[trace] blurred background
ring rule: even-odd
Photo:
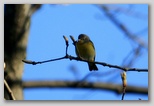
[[[37,4],[29,5],[11,5],[5,5],[4,12],[5,17],[4,30],[5,34],[4,38],[5,42],[4,47],[4,60],[6,64],[5,73],[5,78],[11,86],[16,98],[26,100],[121,100],[122,96],[122,82],[120,74],[124,71],[116,68],[105,67],[101,65],[97,65],[99,71],[89,71],[87,63],[74,60],[65,59],[36,65],[26,64],[21,61],[23,59],[34,61],[42,61],[59,58],[65,56],[66,45],[62,35],[64,35],[69,39],[68,55],[76,56],[73,43],[69,36],[72,35],[77,40],[79,34],[83,33],[88,35],[93,42],[95,47],[96,53],[95,61],[104,62],[110,64],[129,68],[148,69],[148,4],[49,4],[35,5]],[[127,85],[131,90],[126,92],[123,100],[148,100],[148,72],[128,71],[127,74]],[[9,24],[12,19],[9,17],[10,13],[15,17],[25,16],[26,18],[21,17],[17,21],[17,17],[10,26]],[[18,30],[14,30],[8,31],[9,28],[12,29],[13,25],[17,25]],[[19,12],[23,15],[20,15],[16,9],[22,8],[24,7],[23,11]],[[87,85],[83,87],[82,82],[87,83]],[[14,88],[13,83],[20,87]],[[24,50],[20,48],[24,46]],[[21,69],[18,65],[22,65]],[[16,33],[14,32],[19,33],[12,37]],[[27,12],[25,8],[28,8]],[[22,30],[19,30],[20,26]],[[14,43],[10,43],[11,40]],[[19,56],[21,51],[21,56]],[[23,39],[23,41],[19,42]]]

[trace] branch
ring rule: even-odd
[[[126,92],[127,82],[126,72],[122,72],[124,73],[121,73],[121,76],[123,88],[122,100],[124,100],[125,92]]]
[[[83,81],[85,82],[75,81],[29,81],[21,83],[23,84],[23,88],[26,88],[24,89],[29,88],[77,88],[88,89],[92,89],[107,90],[112,91],[118,94],[124,93],[123,92],[123,86],[122,88],[121,84],[104,83],[100,82],[89,82]],[[127,86],[126,93],[144,94],[147,95],[148,93],[148,88],[143,87],[131,86]]]
[[[140,38],[129,32],[129,31],[125,26],[125,25],[119,22],[109,11],[108,7],[104,5],[101,5],[100,7],[103,11],[104,9],[105,14],[118,28],[124,33],[126,33],[124,34],[128,36],[127,37],[134,41],[136,43],[140,46],[145,48],[146,50],[148,48],[147,44]]]
[[[123,88],[122,100],[124,100],[124,98],[126,91],[125,93],[126,88]]]
[[[11,89],[7,83],[5,79],[4,80],[4,84],[7,91],[11,100],[16,100],[13,93]]]
[[[80,58],[69,55],[66,55],[66,56],[54,59],[52,59],[44,61],[37,62],[29,60],[21,60],[25,63],[34,65],[48,62],[60,60],[65,59],[75,60],[84,62],[88,62],[97,64],[105,66],[108,66],[110,68],[115,68],[120,69],[124,71],[133,71],[144,72],[148,72],[148,69],[144,69],[132,68],[127,68],[116,65],[109,64],[104,62],[96,62],[98,61],[92,62],[85,60],[80,59]]]
[[[45,63],[53,61],[61,60],[66,58],[66,56],[62,57],[54,59],[53,59],[42,61],[37,62],[29,60],[23,60],[21,61],[28,64],[32,64],[33,65]]]
[[[68,55],[67,50],[68,50],[68,46],[69,46],[67,37],[63,36],[64,39],[66,44],[66,55],[62,57],[54,59],[47,60],[45,61],[41,61],[37,62],[29,60],[23,60],[21,61],[28,64],[37,65],[35,64],[40,64],[48,62],[60,60],[65,59],[75,60],[85,62],[93,63],[105,66],[108,66],[110,68],[115,68],[120,69],[124,71],[133,71],[144,72],[148,72],[148,69],[142,69],[134,68],[130,68],[122,67],[117,65],[113,65],[103,62],[96,62],[98,61],[93,62],[81,59],[82,58],[71,56],[72,55]],[[75,43],[76,43],[73,37],[74,36],[70,36],[71,40],[72,38],[73,44],[75,47]]]

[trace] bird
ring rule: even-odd
[[[93,71],[91,70],[97,71],[98,69],[95,63],[90,63],[90,62],[94,62],[95,61],[95,57],[96,53],[95,52],[95,48],[93,43],[90,39],[88,35],[84,34],[80,34],[78,37],[78,40],[76,41],[75,48],[76,53],[77,57],[83,60],[91,61],[89,62],[88,62],[89,71]]]

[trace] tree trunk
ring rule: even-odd
[[[22,59],[26,58],[26,54],[27,40],[29,31],[30,21],[30,13],[29,13],[31,5],[29,4],[16,4],[18,5],[10,4],[6,4],[4,10],[4,61],[6,65],[5,70],[5,77],[4,77],[8,83],[17,101],[18,100],[22,100],[23,98],[23,90],[21,84],[22,83],[13,83],[16,81],[21,81],[22,77],[23,69],[24,65],[22,61]],[[4,94],[4,98],[8,100],[9,98],[5,88],[4,87],[5,91]]]

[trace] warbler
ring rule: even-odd
[[[81,34],[78,36],[78,40],[77,40],[75,45],[76,49],[75,49],[76,51],[76,55],[80,58],[84,60],[91,61],[89,62],[88,62],[89,69],[90,71],[95,70],[95,71],[98,70],[97,65],[96,67],[95,63],[90,63],[90,62],[94,62],[95,60],[95,54],[96,56],[95,52],[95,48],[93,43],[90,39],[86,34]]]

